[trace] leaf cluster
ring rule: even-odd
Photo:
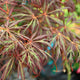
[[[64,67],[66,62],[72,65],[73,62],[80,62],[80,36],[76,34],[68,28],[71,24],[79,22],[79,20],[76,20],[76,18],[74,14],[73,13],[75,10],[75,5],[73,1],[72,0],[68,1],[67,0],[64,2],[60,0],[28,0],[28,4],[23,5],[20,1],[12,0],[2,0],[0,3],[0,63],[4,62],[0,68],[0,70],[2,73],[1,79],[4,80],[7,78],[10,73],[15,70],[18,71],[18,75],[20,72],[22,79],[23,80],[25,80],[24,67],[27,67],[29,72],[32,74],[39,75],[40,71],[44,68],[43,67],[47,62],[49,58],[52,58],[54,61],[56,66],[56,62],[60,56],[61,58],[62,56],[63,64]],[[50,51],[46,51],[48,46],[49,49],[50,47]],[[68,15],[65,16],[66,12],[67,10]],[[54,46],[51,45],[53,42]],[[76,26],[73,27],[76,28]],[[71,6],[72,5],[74,6]]]

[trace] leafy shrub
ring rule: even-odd
[[[47,62],[49,58],[52,58],[54,61],[56,66],[56,62],[60,56],[61,57],[62,57],[64,69],[63,68],[63,72],[66,67],[68,71],[68,77],[70,80],[70,75],[73,63],[80,62],[80,39],[79,35],[75,34],[75,32],[69,28],[71,26],[76,29],[75,25],[72,26],[73,23],[76,23],[80,21],[78,19],[77,21],[76,15],[73,14],[75,10],[75,5],[73,1],[71,0],[67,0],[63,1],[59,0],[28,0],[28,4],[23,5],[20,1],[12,0],[1,0],[0,3],[0,60],[1,68],[0,66],[1,75],[1,79],[4,80],[11,74],[14,70],[21,74],[22,80],[24,80],[24,76],[25,77],[23,68],[26,67],[27,67],[29,72],[32,74],[39,75],[40,71],[44,68],[43,67]],[[48,49],[48,51],[46,51],[46,50],[49,45],[50,50],[50,54]],[[56,44],[54,46],[50,45],[52,44]],[[57,70],[57,65],[56,68]]]

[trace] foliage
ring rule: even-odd
[[[63,64],[64,68],[67,68],[68,72],[68,76],[71,72],[72,67],[72,63],[80,62],[80,36],[71,30],[69,26],[72,26],[71,24],[76,23],[80,22],[78,21],[74,13],[75,9],[75,5],[73,1],[71,0],[63,0],[65,1],[57,0],[28,0],[28,4],[26,5],[21,4],[21,2],[20,1],[12,0],[1,0],[0,3],[0,64],[2,65],[0,69],[0,70],[2,73],[1,79],[4,80],[8,77],[10,73],[15,70],[18,71],[18,75],[20,72],[22,79],[23,80],[24,80],[25,74],[23,68],[26,67],[27,67],[29,72],[32,74],[39,75],[40,71],[44,68],[43,67],[47,62],[49,58],[49,57],[53,59],[56,66],[56,62],[60,56],[61,58],[62,56]],[[51,52],[51,54],[45,50],[48,48],[46,47],[48,46],[51,48],[50,52]],[[51,43],[53,43],[53,45],[55,41],[55,45],[52,48]],[[77,28],[75,27],[77,26],[73,25],[73,28]],[[79,26],[78,29],[80,29]]]

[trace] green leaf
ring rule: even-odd
[[[73,59],[72,54],[70,53],[69,61],[71,61],[72,63]]]
[[[7,40],[2,42],[4,42],[4,44],[9,43],[7,44],[14,42],[10,40]]]
[[[52,26],[47,16],[45,17],[47,22],[50,27]]]
[[[47,15],[52,14],[55,12],[62,11],[62,10],[70,8],[71,7],[62,7],[64,8],[60,8],[52,11],[48,13],[49,14]]]
[[[14,60],[12,60],[12,61],[9,68],[8,72],[6,77],[7,77],[12,69],[14,62]]]
[[[9,63],[5,63],[7,64],[5,69],[2,75],[2,79],[5,80],[5,79],[7,75],[6,75],[9,69],[10,64],[12,59],[11,59],[7,62]]]
[[[28,12],[29,13],[32,15],[34,15],[32,11],[27,7],[23,5],[22,5]]]
[[[50,57],[51,58],[53,57],[50,55],[51,54],[45,51],[46,55]]]
[[[34,40],[39,40],[45,38],[43,37],[47,37],[46,33],[45,35],[40,35],[33,39]]]
[[[61,52],[60,51],[60,47],[57,47],[57,49],[56,60],[58,60]]]
[[[32,26],[32,31],[34,31],[34,29],[36,26],[36,20],[34,20]]]
[[[33,22],[33,20],[30,21],[30,22],[24,30],[23,32],[24,34],[26,30],[30,27]]]
[[[13,17],[24,16],[32,16],[27,14],[21,13],[18,14],[16,14],[11,17]]]
[[[44,11],[45,11],[47,6],[46,7],[47,3],[46,0],[44,1],[43,10]]]
[[[56,1],[53,0],[48,4],[47,9],[48,10],[51,5]]]
[[[51,16],[47,16],[50,18],[54,21],[61,25],[63,25],[63,22],[59,19]]]
[[[19,63],[21,75],[22,80],[25,80],[24,71],[22,63],[19,61]]]
[[[11,49],[14,49],[15,47],[14,43],[12,44],[8,46],[7,45],[7,49],[6,47],[2,52],[3,53],[7,52]]]
[[[62,44],[64,52],[65,50],[66,52],[65,48],[65,45],[63,37],[60,35],[60,43]]]
[[[39,62],[39,59],[37,55],[35,54],[37,53],[35,53],[31,51],[30,50],[30,54],[34,56],[36,60],[37,59]]]
[[[32,67],[32,63],[31,58],[28,54],[28,61],[30,66]]]
[[[17,20],[13,23],[8,26],[11,27],[12,27],[16,25],[20,22],[26,20],[24,19],[20,19],[22,20]]]
[[[22,62],[24,62],[26,57],[26,52],[22,57]],[[25,52],[25,51],[24,50],[24,52]]]
[[[46,42],[48,41],[41,40],[37,40],[39,41],[34,41],[37,42],[42,43],[48,45],[50,47],[51,47],[50,43]]]
[[[34,45],[33,45],[36,49],[40,51],[45,58],[47,59],[47,55],[46,55],[44,50],[42,50]]]
[[[54,36],[51,41],[51,42],[55,42],[56,41],[56,37],[58,36]]]

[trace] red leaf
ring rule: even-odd
[[[80,74],[80,66],[77,71],[78,74]]]

